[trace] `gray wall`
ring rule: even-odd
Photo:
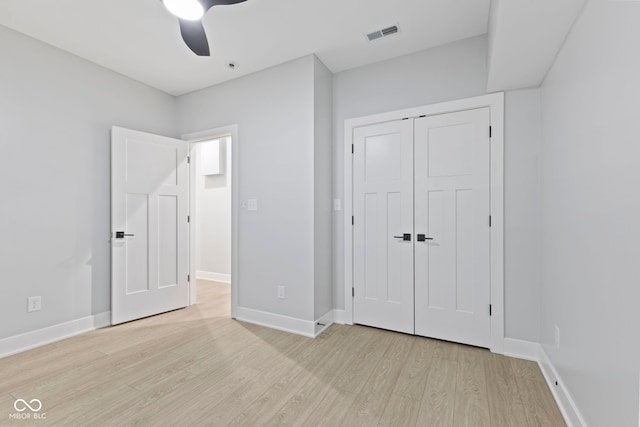
[[[222,138],[220,142],[220,160],[223,173],[218,175],[201,175],[199,169],[199,163],[196,167],[196,208],[197,212],[196,221],[197,230],[196,235],[196,271],[201,272],[231,275],[231,179],[232,175],[231,152],[231,138]],[[199,151],[197,157],[201,160],[201,155]],[[199,145],[195,145],[198,150]]]
[[[314,276],[314,319],[318,319],[333,309],[332,256],[332,142],[332,95],[333,75],[330,71],[318,58],[314,56],[314,205],[315,209],[314,216]]]
[[[0,248],[0,339],[110,310],[110,126],[115,125],[176,137],[175,98],[57,49],[0,26],[0,150],[0,179],[4,183],[0,228],[1,243]],[[42,312],[26,313],[27,297],[42,295]]]
[[[504,224],[505,234],[505,336],[539,343],[540,337],[540,280],[541,244],[540,219],[540,183],[539,166],[541,129],[540,116],[540,89],[507,92],[505,98],[505,159],[504,166],[505,180],[504,184],[505,220]]]
[[[239,200],[257,199],[259,208],[256,212],[240,209],[238,221],[239,227],[239,277],[232,278],[239,284],[238,306],[278,314],[304,320],[314,320],[314,142],[314,56],[308,56],[297,60],[231,81],[179,97],[178,102],[179,127],[182,134],[237,124],[239,131],[237,146],[239,182],[234,183],[239,188]],[[286,286],[286,300],[277,299],[277,285]]]
[[[636,2],[598,2],[590,1],[572,31],[542,87],[543,144],[541,154],[542,252],[542,344],[590,426],[638,426],[638,375],[640,356],[639,324],[640,276],[640,140],[640,58],[638,51],[640,36],[640,5]],[[560,349],[554,346],[554,324],[560,328]]]

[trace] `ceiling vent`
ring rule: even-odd
[[[390,36],[398,33],[400,28],[396,25],[389,27],[367,34],[367,37],[369,41],[373,41],[382,38]]]

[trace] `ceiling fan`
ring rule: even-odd
[[[202,22],[202,18],[206,12],[214,6],[221,5],[230,5],[240,3],[247,0],[161,0],[167,9],[173,14],[179,18],[180,29],[182,37],[187,46],[198,56],[210,56],[210,50],[206,34]]]

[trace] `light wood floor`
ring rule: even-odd
[[[536,363],[499,356],[481,349],[359,326],[332,326],[315,340],[231,320],[229,316],[229,286],[214,282],[199,282],[198,287],[200,304],[189,308],[118,326],[96,331],[0,360],[0,425],[65,426],[185,426],[194,425],[229,426],[505,426],[565,426],[562,417]],[[17,421],[8,419],[17,398],[42,400],[46,420]]]

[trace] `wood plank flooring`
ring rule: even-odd
[[[496,355],[482,349],[360,326],[332,326],[315,340],[229,319],[229,286],[221,283],[198,281],[199,304],[188,308],[82,335],[0,360],[0,426],[326,426],[330,427],[347,426],[565,426],[564,422],[536,363]],[[41,399],[46,419],[11,420],[15,399]]]

